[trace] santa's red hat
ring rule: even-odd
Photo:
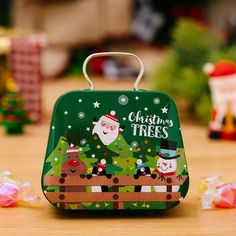
[[[215,79],[227,78],[229,76],[235,75],[236,73],[236,67],[234,63],[228,60],[221,60],[215,64],[209,63],[205,64],[203,70],[210,78]]]
[[[114,115],[116,114],[115,111],[111,111],[110,114],[107,114],[102,117],[104,121],[105,121],[112,124],[117,125],[119,124],[119,119]]]

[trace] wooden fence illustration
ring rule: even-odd
[[[165,180],[162,180],[157,177],[154,180],[152,177],[142,176],[136,179],[132,176],[115,176],[108,178],[105,176],[94,176],[89,179],[84,176],[67,176],[62,174],[62,176],[44,176],[44,186],[60,186],[60,192],[46,192],[45,194],[49,201],[53,203],[60,203],[61,208],[66,208],[69,203],[73,204],[77,203],[79,208],[81,208],[80,202],[113,202],[113,209],[123,209],[123,203],[126,202],[159,202],[157,201],[166,202],[167,209],[170,205],[170,202],[175,201],[179,201],[182,197],[180,192],[172,192],[172,186],[181,185],[185,182],[188,176],[183,176],[179,178],[176,176],[171,176],[165,177]],[[166,192],[119,192],[119,187],[126,186],[139,186],[137,185],[146,186],[166,186]],[[86,192],[86,186],[107,186],[112,187],[112,192]]]

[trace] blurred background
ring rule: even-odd
[[[211,232],[227,232],[227,227],[235,233],[234,221],[235,211],[221,211],[223,217],[219,217],[218,211],[209,211],[202,213],[199,198],[196,193],[198,180],[202,177],[211,176],[221,176],[230,183],[235,179],[235,142],[228,142],[236,139],[236,0],[118,0],[0,0],[0,167],[0,171],[9,170],[21,179],[30,180],[42,199],[44,206],[37,212],[28,208],[20,209],[16,215],[17,220],[12,221],[12,211],[6,211],[0,215],[0,222],[6,230],[22,228],[22,232],[31,227],[39,229],[45,225],[51,229],[54,222],[59,221],[57,233],[64,232],[65,225],[60,222],[64,217],[56,216],[56,211],[52,211],[41,191],[40,179],[47,142],[50,121],[54,105],[59,96],[68,91],[89,88],[82,72],[82,66],[86,57],[92,53],[104,51],[121,51],[133,53],[140,57],[144,64],[145,72],[139,88],[160,91],[171,96],[176,103],[180,117],[191,182],[190,191],[183,208],[178,208],[171,219],[166,215],[162,215],[166,220],[166,224],[155,222],[161,218],[155,218],[153,226],[137,223],[132,224],[137,230],[146,232],[146,228],[155,229],[157,224],[173,234],[170,222],[175,222],[176,232],[197,232],[201,235]],[[119,57],[102,57],[91,60],[87,69],[94,83],[95,90],[132,90],[134,82],[139,72],[139,68],[136,62],[129,58]],[[93,225],[101,228],[100,232],[107,228],[104,219],[98,223],[95,217]],[[125,225],[115,224],[119,233],[127,228],[127,218],[123,218]],[[228,141],[215,141],[211,139],[222,139]],[[72,230],[78,228],[67,224]],[[90,226],[80,228],[91,230]],[[189,217],[189,222],[182,220]],[[209,224],[214,224],[210,230]],[[37,231],[42,235],[42,231]]]
[[[200,200],[196,193],[198,180],[202,177],[211,176],[222,176],[227,182],[235,181],[235,142],[228,142],[236,139],[236,0],[230,0],[67,0],[0,0],[0,164],[0,178],[2,170],[9,170],[22,179],[31,181],[37,192],[42,198],[43,207],[36,211],[27,207],[12,214],[12,211],[0,211],[0,231],[25,235],[25,229],[36,228],[39,235],[46,234],[40,229],[50,229],[59,234],[67,229],[73,230],[78,229],[78,221],[73,220],[64,224],[66,217],[58,216],[42,195],[40,179],[47,142],[50,121],[54,105],[59,96],[68,91],[89,88],[82,72],[82,66],[86,57],[92,53],[104,51],[121,51],[133,53],[140,57],[144,64],[145,72],[139,88],[160,91],[171,96],[176,103],[180,117],[191,182],[190,193],[182,207],[173,212],[173,217],[163,214],[153,220],[153,225],[138,222],[129,223],[127,217],[120,217],[123,224],[111,223],[110,219],[102,218],[100,223],[99,218],[81,221],[79,229],[91,231],[91,224],[96,228],[96,232],[104,234],[104,229],[110,232],[109,227],[120,234],[130,226],[143,233],[149,228],[155,230],[158,223],[158,231],[178,232],[184,232],[215,235],[221,232],[235,232],[234,218],[236,213],[232,211],[201,211]],[[139,72],[139,67],[132,59],[120,57],[102,57],[91,60],[88,66],[88,71],[97,90],[132,90],[134,81]],[[208,138],[223,139],[228,141],[215,141]],[[176,229],[171,228],[172,223]]]
[[[236,39],[236,2],[232,0],[168,0],[164,1],[146,0],[122,0],[118,1],[106,0],[8,0],[0,0],[0,82],[0,93],[2,97],[9,86],[15,83],[24,99],[27,109],[31,114],[31,120],[36,123],[41,120],[42,112],[42,83],[57,84],[72,78],[77,82],[70,86],[83,90],[82,64],[85,58],[91,53],[103,51],[124,51],[136,53],[143,60],[145,67],[145,76],[142,87],[165,92],[175,98],[182,115],[187,114],[188,120],[195,121],[201,124],[207,124],[210,119],[212,106],[208,84],[208,77],[203,71],[203,66],[208,62],[215,63],[220,60],[225,59],[235,62],[236,58],[236,50],[234,46]],[[130,60],[118,58],[100,58],[92,60],[88,69],[101,89],[116,81],[121,89],[131,89],[130,81],[134,80],[139,71],[135,64]],[[51,110],[54,103],[49,103]],[[47,91],[47,85],[43,92]],[[44,100],[45,105],[49,102]]]

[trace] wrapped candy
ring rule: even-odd
[[[207,209],[215,207],[226,208],[231,208],[236,207],[236,183],[229,183],[225,184],[219,177],[215,176],[215,177],[206,178],[199,181],[198,188],[198,192],[203,195],[201,197],[201,202],[204,209]]]
[[[216,188],[217,192],[219,192],[221,197],[218,201],[215,201],[215,204],[217,207],[228,208],[236,207],[236,183],[230,183],[228,184],[224,184]]]
[[[5,172],[0,172],[0,207],[12,207],[17,205],[17,203],[22,202],[33,204],[39,201],[40,199],[33,191],[31,185],[31,183],[27,181],[19,181],[15,179],[9,171],[3,171]]]

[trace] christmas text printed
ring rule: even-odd
[[[160,118],[160,116],[154,114],[152,115],[143,115],[141,111],[137,111],[139,112],[130,112],[128,116],[128,120],[133,123],[131,123],[131,127],[133,131],[133,136],[142,136],[147,137],[160,138],[164,139],[168,138],[168,128],[173,126],[174,125],[173,120]]]

